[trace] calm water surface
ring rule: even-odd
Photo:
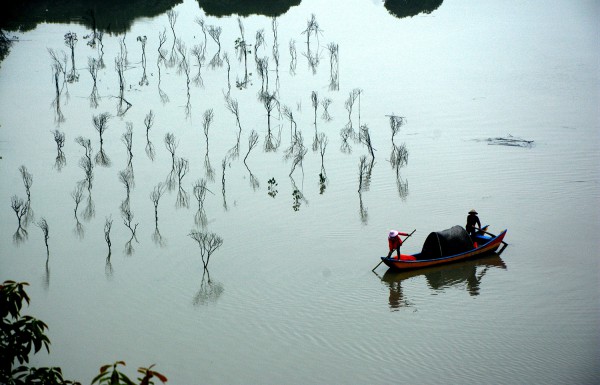
[[[92,28],[80,24],[44,23],[21,35],[0,67],[0,278],[31,282],[29,313],[48,323],[52,354],[36,354],[32,364],[62,366],[66,377],[89,383],[101,365],[124,359],[132,377],[135,368],[155,363],[173,384],[236,383],[594,384],[600,379],[600,360],[598,233],[600,229],[599,8],[597,1],[514,2],[446,1],[431,13],[401,19],[390,14],[380,1],[303,1],[275,19],[257,15],[240,18],[250,47],[247,62],[249,82],[239,90],[235,84],[244,80],[245,64],[237,58],[234,41],[241,36],[237,16],[210,17],[192,0],[175,6],[174,30],[182,50],[172,49],[175,41],[167,14],[137,19],[126,33],[103,34],[102,49],[87,46]],[[437,269],[398,274],[374,267],[386,250],[388,229],[417,230],[402,250],[416,253],[429,232],[461,224],[472,207],[493,231],[509,229],[503,254]],[[163,140],[168,132],[178,141],[175,157],[189,161],[189,171],[182,178],[183,199],[189,193],[189,207],[177,205],[178,186],[160,198],[156,223],[150,192],[171,173],[172,160]],[[86,154],[76,137],[89,138],[94,158],[101,146],[92,118],[110,113],[102,147],[111,165],[93,164],[93,183],[76,209],[72,193],[86,176],[79,162]],[[10,203],[12,195],[28,200],[19,169],[23,164],[32,175],[31,206],[34,216],[22,234]],[[128,170],[129,156],[123,137],[131,125],[133,185],[128,198],[137,236],[132,241],[120,207],[128,195],[118,173]],[[194,229],[218,234],[225,242],[211,257],[208,276],[203,273],[199,246],[187,235]],[[396,171],[391,165],[391,114],[407,118],[393,142],[408,149],[408,163]],[[290,110],[308,152],[292,173],[293,161],[284,157],[291,144],[291,123],[283,108]],[[366,145],[350,139],[344,152],[341,132],[367,125],[375,152],[373,161]],[[267,85],[258,72],[255,58],[268,58],[268,89],[275,100],[270,118],[258,95]],[[198,206],[192,186],[203,177],[207,182],[204,225],[195,222]],[[64,34],[77,33],[74,59],[78,81],[63,83],[73,67]],[[104,58],[105,67],[97,70],[97,108],[92,103],[93,83],[88,60]],[[53,130],[65,133],[65,165],[59,171]],[[205,42],[198,18],[208,28],[220,29],[221,52],[210,35]],[[49,223],[49,257],[36,221],[44,217]],[[60,94],[57,100],[51,49],[66,69],[57,74]],[[328,139],[323,156],[312,148],[315,131]],[[224,97],[238,101],[241,133]],[[105,218],[112,218],[110,259],[104,236]],[[119,76],[114,61],[122,58],[124,85],[120,110]],[[212,57],[227,53],[231,66],[210,66]],[[264,150],[269,127],[279,145],[273,152]],[[369,174],[360,184],[360,157],[366,156]],[[159,61],[160,32],[165,32],[165,61]],[[307,45],[307,30],[313,14],[318,25]],[[214,114],[205,137],[204,113],[211,108]],[[151,110],[155,117],[147,138],[144,120]],[[205,58],[200,67],[193,51],[203,45]],[[149,139],[156,149],[153,161],[144,150]],[[354,90],[361,90],[349,115],[348,102]],[[240,156],[228,157],[240,134]],[[315,91],[318,100],[316,124],[311,95]],[[258,135],[257,147],[249,148],[251,131]],[[326,97],[331,120],[322,119]],[[339,46],[339,56],[333,57],[330,43]],[[261,30],[265,44],[254,47]],[[189,76],[183,63],[181,53],[187,54]],[[202,83],[193,81],[200,69]],[[158,227],[162,240],[152,237]]]

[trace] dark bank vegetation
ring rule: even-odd
[[[412,17],[421,14],[430,14],[439,8],[442,4],[444,0],[384,0],[384,6],[388,11],[392,15],[399,18]]]

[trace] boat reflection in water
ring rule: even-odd
[[[477,296],[480,292],[480,284],[482,279],[490,268],[507,269],[506,265],[497,252],[485,257],[452,264],[410,271],[399,271],[389,268],[380,280],[390,289],[389,302],[390,310],[395,311],[403,307],[409,307],[413,306],[403,291],[402,286],[402,282],[416,277],[425,276],[428,286],[437,294],[442,293],[448,288],[454,287],[459,288],[465,288],[471,296]]]

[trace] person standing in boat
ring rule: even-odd
[[[400,248],[403,242],[403,241],[400,236],[407,236],[410,234],[402,232],[399,232],[395,230],[390,230],[388,236],[389,252],[386,258],[390,258],[393,253],[394,250],[396,250],[398,259],[400,259]]]
[[[479,219],[476,210],[472,209],[472,210],[468,212],[466,227],[466,231],[468,232],[470,236],[474,235],[477,229],[481,229],[481,224]],[[477,224],[477,228],[475,227]]]

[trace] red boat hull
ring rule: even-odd
[[[455,262],[478,257],[495,251],[500,247],[506,234],[507,230],[503,230],[498,236],[492,237],[489,241],[470,251],[459,254],[435,259],[423,260],[419,260],[419,254],[402,256],[400,260],[395,257],[388,258],[386,257],[381,257],[382,261],[388,266],[393,269],[402,270],[417,269],[422,268]],[[412,256],[416,260],[411,260]]]

